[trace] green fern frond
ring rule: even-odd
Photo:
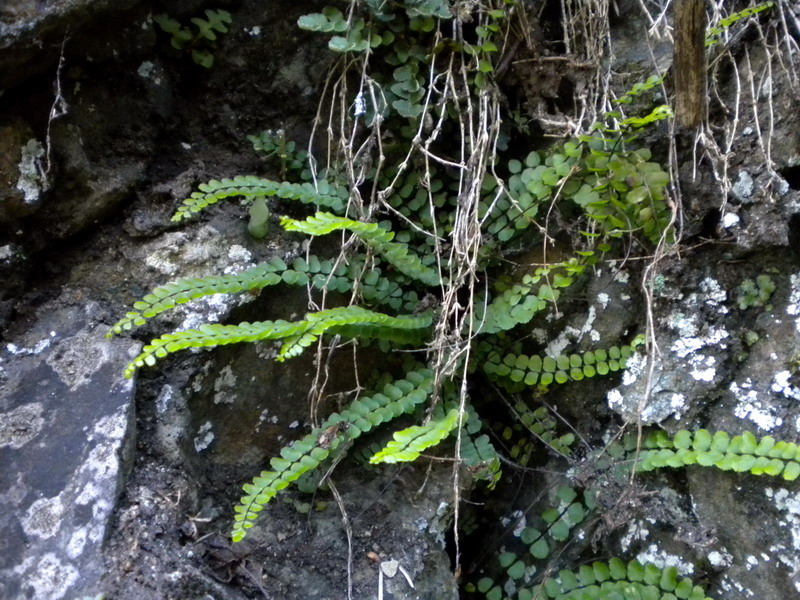
[[[791,442],[777,441],[771,436],[765,436],[759,440],[749,431],[731,438],[727,432],[719,431],[713,434],[703,428],[694,432],[682,430],[671,437],[662,431],[652,434],[646,438],[640,457],[639,469],[646,471],[667,467],[675,468],[693,465],[697,465],[739,472],[749,472],[755,475],[768,475],[794,482],[800,475],[800,446]]]
[[[575,434],[570,432],[559,436],[556,427],[557,423],[550,413],[547,407],[542,406],[532,411],[526,403],[520,400],[513,407],[513,412],[520,425],[533,435],[537,439],[558,453],[568,457],[571,453],[571,445],[575,440]],[[515,450],[519,452],[519,447],[515,445],[511,449],[510,453],[512,458],[519,460],[514,455]],[[530,436],[526,436],[532,446]],[[528,461],[520,461],[524,466]]]
[[[193,193],[190,198],[185,199],[171,220],[175,222],[179,222],[224,199],[235,197],[250,199],[275,196],[285,199],[298,200],[302,203],[328,207],[335,212],[344,211],[344,201],[348,196],[347,191],[326,181],[319,181],[316,187],[310,183],[299,183],[278,182],[249,175],[247,176],[238,176],[232,179],[212,180],[199,186],[199,191]]]
[[[530,386],[536,385],[547,386],[553,383],[561,384],[571,381],[578,381],[598,375],[606,375],[626,368],[628,359],[633,355],[636,349],[644,340],[643,336],[638,336],[630,345],[618,346],[586,352],[581,354],[561,355],[557,357],[519,355],[511,353],[501,357],[497,352],[490,353],[483,365],[484,370],[489,376],[508,377],[515,383],[523,383]]]
[[[363,263],[363,259],[353,259],[348,266],[341,264],[334,266],[333,261],[320,259],[312,255],[307,260],[300,257],[295,259],[290,266],[277,257],[246,270],[233,274],[179,279],[174,282],[156,288],[133,305],[134,310],[112,326],[107,337],[134,329],[159,314],[195,299],[215,294],[247,292],[282,283],[301,286],[309,284],[317,288],[344,293],[352,290],[353,282]],[[416,294],[404,293],[400,285],[382,275],[380,267],[369,271],[360,284],[362,294],[366,300],[388,305],[395,309],[405,308],[411,311],[416,303]],[[375,335],[390,340],[395,338]],[[397,336],[402,342],[403,336]]]
[[[316,236],[325,235],[334,231],[344,229],[354,233],[370,246],[388,262],[406,276],[432,286],[441,285],[441,280],[436,270],[426,266],[422,262],[409,248],[407,244],[392,241],[395,234],[375,223],[366,223],[338,216],[325,212],[319,212],[305,220],[299,221],[284,216],[281,220],[281,225],[288,231],[296,231]]]
[[[167,334],[151,341],[133,361],[125,368],[125,377],[130,378],[138,367],[153,366],[159,358],[165,357],[169,354],[188,348],[211,347],[235,343],[282,339],[303,333],[308,326],[307,321],[291,322],[279,320],[249,323],[245,322],[235,325],[205,324],[198,328]]]
[[[485,306],[479,297],[476,307],[476,318],[480,325],[480,333],[498,333],[528,322],[539,312],[545,309],[549,303],[557,301],[560,295],[559,289],[568,287],[575,281],[573,276],[584,269],[575,258],[569,262],[547,267],[539,267],[532,273],[524,275],[521,283],[513,285]],[[534,291],[538,284],[538,290]]]
[[[250,323],[245,322],[235,325],[206,324],[194,329],[167,334],[154,340],[143,348],[141,353],[126,367],[125,374],[129,379],[136,369],[143,366],[153,366],[158,359],[187,348],[210,347],[235,343],[285,339],[285,344],[277,360],[281,361],[296,356],[325,332],[338,333],[338,328],[361,324],[372,324],[385,328],[408,329],[424,329],[431,326],[432,314],[408,315],[395,317],[356,306],[335,308],[308,314],[305,320],[290,322],[281,320]]]
[[[697,586],[688,578],[679,579],[676,567],[668,567],[662,570],[651,564],[643,565],[636,560],[626,563],[617,557],[607,562],[598,562],[582,566],[578,571],[564,570],[560,571],[557,577],[552,578],[524,593],[521,589],[517,598],[563,600],[612,600],[630,598],[639,598],[643,600],[667,600],[679,598],[687,600],[710,600],[701,586]]]
[[[482,435],[474,438],[466,431],[462,431],[460,452],[462,460],[468,468],[475,480],[487,481],[487,489],[493,489],[502,476],[499,457],[488,435]]]
[[[542,512],[539,518],[530,520],[531,524],[518,533],[525,550],[519,554],[508,549],[498,556],[498,560],[507,577],[506,582],[496,582],[488,577],[477,582],[476,589],[485,594],[486,598],[506,598],[504,591],[518,588],[523,582],[527,584],[533,574],[541,570],[532,563],[536,561],[546,561],[575,536],[574,529],[585,521],[590,513],[597,508],[597,503],[593,494],[584,492],[582,497],[573,487],[565,485],[551,491],[553,506]],[[548,579],[544,584],[531,589],[523,588],[515,598],[547,598],[544,586],[553,585]]]
[[[384,449],[374,455],[370,459],[370,464],[408,462],[416,460],[424,450],[438,444],[447,437],[457,427],[459,419],[459,409],[452,409],[443,417],[439,419],[433,419],[427,424],[420,426],[415,426],[393,433],[393,440],[388,443]]]
[[[348,408],[340,413],[334,413],[319,427],[306,436],[281,450],[281,456],[272,459],[271,464],[273,471],[265,471],[244,487],[246,494],[236,507],[232,535],[233,542],[241,541],[264,507],[278,492],[285,488],[305,473],[316,468],[343,442],[352,441],[375,427],[412,411],[429,397],[433,388],[433,374],[428,368],[406,373],[405,377],[384,386],[380,392],[354,400]]]
[[[183,278],[163,286],[159,286],[133,305],[134,311],[128,312],[123,319],[114,324],[108,334],[109,337],[142,325],[149,319],[176,306],[205,296],[224,293],[237,293],[258,290],[281,282],[296,285],[305,285],[310,282],[316,287],[320,289],[326,285],[331,289],[344,292],[351,288],[345,267],[339,266],[332,275],[333,266],[331,262],[313,256],[307,261],[298,257],[290,269],[284,261],[277,257],[246,270],[233,274],[192,278]]]

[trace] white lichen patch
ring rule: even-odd
[[[501,518],[501,524],[506,527],[513,523],[514,525],[514,529],[512,533],[515,537],[519,537],[524,529],[526,528],[526,517],[523,511],[519,510],[515,510],[510,515]]]
[[[55,497],[38,499],[31,504],[25,514],[20,520],[24,531],[30,536],[34,536],[43,539],[47,539],[51,538],[60,530],[66,509],[60,495]]]
[[[254,266],[253,256],[247,249],[239,245],[228,246],[223,237],[215,228],[207,225],[190,235],[186,232],[172,232],[164,235],[153,245],[150,254],[143,260],[149,267],[170,278],[185,277],[200,277],[215,273],[233,274]],[[225,315],[235,306],[251,301],[253,297],[247,294],[216,294],[203,297],[178,306],[174,311],[183,317],[178,330],[194,329],[205,323],[217,321]]]
[[[725,314],[729,311],[723,305],[727,298],[727,294],[718,281],[710,277],[705,277],[700,285],[701,295],[697,298],[709,306],[719,308],[721,313]],[[690,302],[692,298],[690,295]]]
[[[552,357],[556,357],[562,355],[570,344],[580,341],[584,335],[588,335],[594,341],[599,341],[599,333],[592,328],[597,316],[596,308],[593,306],[589,306],[584,324],[579,328],[568,326],[563,329],[556,339],[551,342],[545,349],[545,354]]]
[[[798,333],[800,333],[800,273],[791,275],[790,280],[791,289],[786,310],[787,314],[799,318],[795,318],[795,328]]]
[[[630,279],[630,272],[622,270],[618,270],[614,276],[614,281],[624,284],[628,283]]]
[[[716,328],[712,327],[703,335],[699,335],[695,337],[682,337],[676,340],[673,343],[670,349],[680,358],[684,358],[702,348],[712,346],[718,346],[724,350],[727,346],[721,342],[729,336],[727,331],[721,328]]]
[[[20,356],[37,355],[45,351],[51,345],[56,334],[54,331],[51,331],[48,337],[46,337],[37,342],[31,347],[22,347],[12,343],[7,344],[6,348],[8,352],[16,356]]]
[[[212,430],[212,423],[209,420],[200,427],[194,440],[194,446],[197,452],[200,453],[208,448],[215,438],[215,436]]]
[[[791,493],[785,488],[774,489],[767,487],[765,491],[767,497],[773,500],[777,509],[784,513],[784,517],[776,525],[783,530],[788,530],[791,536],[791,549],[782,544],[776,544],[770,547],[770,551],[774,553],[779,561],[791,569],[796,590],[800,593],[800,580],[797,576],[800,572],[800,493]]]
[[[15,567],[14,571],[31,591],[32,595],[27,597],[55,600],[64,598],[69,588],[75,584],[79,576],[79,572],[73,565],[62,562],[55,553],[47,553],[40,557],[29,556],[19,565]]]
[[[697,320],[697,315],[687,315],[682,312],[673,312],[667,316],[666,321],[665,320],[667,327],[673,330],[681,337],[688,337],[696,335],[699,328]]]
[[[602,292],[597,295],[597,301],[600,306],[605,310],[610,302],[610,297],[606,292]]]
[[[98,333],[96,329],[83,329],[71,338],[61,340],[47,356],[45,361],[59,376],[72,392],[89,383],[100,368],[111,360],[111,343]]]
[[[746,588],[739,582],[734,580],[728,576],[724,576],[720,585],[723,591],[731,593],[736,593],[739,595],[733,597],[742,597],[751,598],[756,595],[750,590]]]
[[[648,537],[650,533],[644,521],[638,520],[633,520],[629,525],[627,531],[622,536],[620,540],[620,546],[623,551],[627,553],[634,542],[645,541]]]
[[[775,374],[773,383],[771,387],[772,391],[783,395],[788,398],[796,400],[800,400],[800,389],[791,383],[792,372],[785,370]]]
[[[90,439],[95,439],[99,436],[108,440],[121,440],[125,434],[128,424],[128,420],[125,414],[119,413],[105,416],[98,420],[93,429],[93,434]]]
[[[82,528],[75,531],[70,538],[66,546],[66,551],[68,556],[73,559],[78,558],[83,552],[87,539],[87,533],[85,528]]]
[[[672,415],[677,420],[682,419],[682,414],[687,410],[688,406],[684,395],[677,393],[669,393],[665,395],[654,396],[642,412],[641,418],[643,422],[654,423],[660,422]]]
[[[170,385],[164,385],[159,393],[155,403],[158,413],[162,414],[168,411],[173,406],[175,393],[175,389]]]
[[[733,556],[724,549],[717,551],[711,551],[707,556],[709,562],[714,568],[722,569],[730,566],[733,562]]]
[[[712,382],[716,374],[716,370],[713,365],[716,363],[716,359],[712,356],[706,356],[698,354],[691,357],[689,361],[692,367],[690,374],[696,381]]]
[[[8,412],[0,413],[0,447],[20,448],[35,438],[41,432],[44,422],[43,414],[44,404],[37,402],[19,406]]]
[[[145,79],[149,79],[152,75],[155,69],[155,65],[150,61],[145,61],[140,64],[137,70],[137,74],[141,77]]]
[[[234,243],[228,250],[228,258],[236,263],[243,264],[252,262],[253,258],[251,252],[242,246]],[[228,268],[236,268],[235,266]]]
[[[623,372],[622,385],[629,386],[636,382],[646,366],[646,359],[640,354],[636,353],[628,359],[626,368]]]
[[[741,419],[747,419],[759,426],[762,430],[769,431],[783,424],[783,419],[775,415],[775,408],[761,401],[758,396],[758,392],[754,389],[751,381],[749,378],[740,384],[732,382],[729,388],[737,399],[738,403],[734,410],[734,414]]]
[[[229,404],[233,403],[235,399],[235,395],[234,391],[237,384],[237,378],[230,365],[227,365],[220,370],[220,375],[214,380],[214,404],[224,403]]]
[[[622,393],[617,389],[611,389],[607,394],[607,400],[609,407],[612,411],[615,411],[622,408],[624,399]]]
[[[651,563],[661,569],[669,567],[675,567],[681,576],[690,576],[694,571],[694,565],[684,560],[680,556],[671,554],[658,548],[657,544],[651,544],[647,549],[637,554],[636,558],[641,564]]]
[[[42,165],[42,160],[45,155],[45,148],[37,139],[30,139],[22,148],[20,161],[18,165],[19,177],[16,183],[16,188],[23,193],[25,204],[37,204],[40,200],[42,194],[48,190],[50,186]]]
[[[84,480],[93,481],[100,481],[107,478],[116,478],[119,471],[119,458],[117,454],[118,443],[111,439],[95,444],[89,452],[80,470]]]

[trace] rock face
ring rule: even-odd
[[[0,355],[0,395],[4,406],[0,421],[0,487],[5,508],[0,519],[2,546],[0,572],[0,594],[6,598],[70,598],[96,590],[106,571],[101,551],[130,462],[133,443],[133,382],[119,380],[119,371],[139,345],[128,340],[106,341],[102,336],[103,326],[98,323],[96,302],[79,306],[59,298],[44,305],[20,335],[9,334]]]
[[[294,492],[273,503],[243,544],[232,544],[227,533],[241,487],[287,442],[308,432],[310,358],[274,364],[275,349],[266,344],[179,355],[130,383],[121,373],[143,340],[168,329],[222,319],[289,318],[307,311],[305,292],[221,297],[182,306],[136,336],[105,340],[107,328],[152,287],[176,278],[239,271],[275,255],[291,261],[305,250],[296,240],[278,233],[259,243],[247,234],[245,215],[235,204],[215,208],[202,220],[176,228],[168,221],[177,203],[201,181],[262,169],[245,136],[267,128],[283,127],[303,139],[315,114],[321,66],[328,57],[323,40],[299,33],[297,16],[319,9],[318,3],[237,2],[232,29],[220,42],[211,71],[168,52],[169,40],[153,24],[149,3],[133,0],[13,0],[0,6],[0,185],[0,496],[0,597],[16,600],[69,599],[105,593],[116,600],[179,598],[343,598],[350,579],[355,599],[374,598],[381,585],[387,598],[458,598],[449,542],[453,513],[451,467],[373,469],[342,463],[332,477],[347,518],[330,492]],[[586,382],[552,398],[571,425],[584,434],[589,457],[618,431],[618,419],[665,428],[746,431],[796,442],[800,433],[800,319],[800,117],[795,110],[797,58],[766,52],[748,38],[735,45],[714,91],[724,105],[740,107],[735,128],[720,105],[711,113],[718,148],[706,137],[705,156],[696,163],[692,136],[677,137],[676,171],[680,176],[684,241],[680,252],[662,259],[652,283],[654,331],[659,350],[654,365],[635,360],[625,375],[604,385]],[[800,490],[796,483],[696,468],[641,482],[625,511],[606,511],[602,553],[674,565],[703,582],[714,599],[793,598],[800,588]],[[598,267],[579,310],[570,310],[543,335],[553,348],[590,339],[607,346],[643,328],[646,314],[637,262]],[[652,68],[638,2],[619,2],[624,19],[611,19],[616,69],[637,81]],[[505,516],[515,507],[509,498],[520,493],[521,511],[535,511],[545,476],[501,492],[478,512]],[[171,16],[188,19],[210,3],[176,0],[158,3]],[[339,391],[357,387],[348,357],[333,356]],[[671,47],[663,39],[652,45],[655,63],[669,67]],[[464,538],[465,555],[491,554],[490,544]],[[542,458],[538,466],[564,473],[564,462]],[[665,145],[661,131],[644,138],[657,152]],[[320,410],[334,411],[345,396],[330,396]],[[589,539],[570,552],[588,551]]]
[[[300,7],[285,15],[282,8],[253,1],[238,14],[228,48],[215,58],[219,68],[209,71],[161,53],[164,44],[143,2],[62,1],[48,6],[22,0],[0,6],[0,87],[7,88],[0,101],[3,152],[0,161],[0,250],[2,346],[0,353],[0,492],[7,508],[0,520],[0,597],[17,600],[92,597],[103,591],[113,598],[219,597],[244,598],[265,588],[277,597],[339,598],[347,585],[347,543],[337,507],[329,498],[317,499],[312,520],[296,511],[310,501],[302,496],[278,510],[252,542],[231,547],[227,534],[232,509],[241,487],[285,441],[303,431],[308,413],[303,389],[311,364],[299,360],[287,369],[263,368],[270,347],[190,357],[166,378],[125,381],[121,371],[142,344],[129,338],[104,339],[108,328],[132,301],[156,285],[175,278],[241,270],[276,254],[291,261],[303,248],[277,235],[260,244],[247,235],[242,213],[234,206],[224,207],[205,222],[173,230],[168,223],[177,199],[185,197],[200,180],[258,170],[257,158],[247,148],[246,136],[268,127],[294,127],[302,134],[316,104],[312,74],[325,47],[293,44]],[[336,479],[355,528],[351,577],[357,594],[367,598],[378,586],[379,566],[364,557],[372,549],[385,557],[385,588],[397,598],[415,597],[403,570],[414,584],[445,599],[457,595],[442,537],[450,514],[441,500],[448,474],[430,483],[424,496],[415,493],[424,481],[411,472],[399,483],[392,472],[367,483],[349,473]],[[246,297],[214,297],[170,314],[161,326],[189,327],[249,308]],[[297,293],[259,307],[285,316],[305,310],[305,294]],[[171,17],[194,17],[201,2],[163,2]],[[395,497],[413,498],[406,512],[396,510]],[[207,93],[218,86],[229,91],[224,97]]]

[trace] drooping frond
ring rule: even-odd
[[[274,470],[263,472],[250,483],[243,486],[246,493],[237,506],[232,534],[234,542],[243,539],[259,513],[274,496],[305,473],[316,468],[342,443],[353,440],[377,426],[412,411],[430,396],[433,386],[433,373],[427,369],[408,372],[404,377],[384,386],[381,391],[355,400],[341,413],[334,413],[319,427],[306,436],[281,450],[281,456],[272,459],[271,465]]]
[[[299,183],[279,182],[248,175],[235,177],[232,179],[212,180],[199,186],[199,191],[193,193],[189,198],[185,199],[171,220],[175,222],[179,222],[224,199],[235,197],[250,199],[275,196],[285,199],[297,200],[303,203],[327,207],[336,212],[344,211],[344,203],[348,196],[347,190],[323,180],[318,182],[316,187],[310,183]]]
[[[432,286],[441,285],[441,279],[436,270],[424,265],[419,257],[410,250],[407,244],[392,241],[395,234],[375,223],[367,223],[337,216],[326,212],[318,212],[317,214],[302,221],[295,220],[285,216],[281,220],[282,226],[288,231],[295,231],[317,236],[325,235],[334,231],[344,229],[352,232],[369,245],[388,262],[406,276]]]
[[[278,360],[284,360],[298,355],[321,335],[327,333],[345,335],[351,333],[357,335],[360,331],[360,327],[368,328],[375,337],[380,337],[381,333],[385,333],[387,337],[391,337],[390,330],[417,331],[427,329],[432,324],[432,313],[426,313],[415,315],[403,315],[396,317],[372,311],[359,306],[350,306],[330,309],[308,314],[306,318],[307,327],[300,333],[293,335],[291,340],[287,340],[281,350]],[[401,336],[396,336],[395,341],[399,340]]]
[[[257,290],[283,282],[288,284],[305,285],[310,282],[319,288],[327,283],[329,289],[340,291],[350,291],[349,279],[343,266],[336,268],[334,274],[332,262],[312,256],[308,261],[296,259],[290,269],[282,259],[277,257],[239,273],[192,278],[183,278],[163,286],[159,286],[133,305],[134,311],[129,312],[111,328],[108,337],[144,324],[149,319],[176,306],[204,296],[225,293],[236,293]]]
[[[287,340],[277,360],[296,356],[322,334],[330,330],[332,334],[338,333],[337,328],[361,324],[372,324],[385,328],[408,329],[424,329],[431,326],[432,314],[411,315],[394,317],[357,306],[335,308],[308,314],[305,320],[290,322],[282,320],[249,323],[245,322],[235,325],[206,324],[194,329],[167,334],[150,342],[125,370],[126,377],[130,378],[138,367],[154,365],[157,359],[187,348],[216,346],[236,343],[283,339]]]
[[[433,419],[427,424],[420,426],[414,426],[394,433],[392,441],[388,442],[385,448],[370,458],[370,464],[405,462],[416,460],[424,450],[438,444],[447,437],[458,426],[459,418],[459,409],[451,409],[446,415],[438,419]]]

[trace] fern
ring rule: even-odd
[[[578,571],[564,570],[560,571],[557,577],[547,580],[542,584],[529,590],[521,590],[518,596],[520,600],[544,599],[561,600],[625,600],[629,598],[635,598],[643,600],[709,600],[700,586],[696,586],[689,578],[679,579],[676,567],[668,567],[662,570],[651,564],[643,565],[637,561],[624,562],[618,558],[614,558],[607,562],[595,562],[590,565],[583,565]]]
[[[511,594],[510,590],[521,588],[517,597],[530,597],[531,590],[525,588],[531,581],[532,577],[538,570],[533,563],[537,561],[545,561],[569,540],[575,528],[585,521],[587,517],[597,506],[594,497],[591,493],[584,493],[582,499],[576,490],[569,486],[562,486],[551,492],[555,506],[542,512],[539,518],[532,521],[536,526],[531,525],[519,531],[519,537],[524,547],[524,552],[504,551],[497,557],[501,568],[507,577],[506,581],[501,584],[488,577],[483,578],[475,584],[467,586],[468,591],[479,591],[490,599],[500,599],[506,597],[504,592]]]
[[[395,234],[374,223],[366,223],[349,219],[324,212],[319,212],[315,215],[303,221],[298,221],[285,216],[281,220],[282,226],[288,231],[296,231],[316,236],[323,235],[342,229],[348,230],[356,234],[393,266],[406,276],[434,287],[442,283],[437,271],[424,265],[418,256],[412,253],[406,244],[393,242]]]
[[[203,297],[216,294],[250,292],[281,283],[300,286],[311,285],[316,288],[343,293],[351,291],[353,287],[353,280],[363,264],[357,259],[352,260],[348,266],[341,264],[335,266],[331,260],[322,260],[312,255],[308,259],[296,258],[290,267],[281,259],[277,257],[239,273],[180,279],[166,285],[157,287],[133,305],[134,311],[130,311],[119,321],[112,326],[106,337],[119,334],[145,324],[150,319],[181,304]],[[390,280],[383,276],[380,268],[374,268],[368,272],[360,284],[361,293],[366,300],[387,305],[394,309],[414,310],[418,302],[416,292],[403,292],[399,283]]]
[[[566,456],[571,454],[571,446],[575,440],[575,436],[572,432],[558,436],[556,429],[557,422],[551,415],[549,410],[543,406],[532,411],[521,399],[513,407],[513,412],[518,423],[514,425],[514,429],[525,429],[537,439],[559,454]],[[524,466],[528,463],[529,457],[535,447],[529,436],[525,436],[519,443],[513,445],[510,450],[510,457]],[[504,439],[509,438],[513,435],[513,431],[506,427],[503,433]],[[507,437],[506,431],[510,431]]]
[[[794,482],[800,475],[800,447],[794,443],[776,440],[770,436],[765,436],[759,440],[749,431],[731,438],[729,434],[723,431],[719,431],[713,434],[703,428],[694,432],[682,430],[671,437],[661,430],[646,438],[640,457],[639,469],[646,471],[667,467],[675,468],[697,465],[739,472],[749,472],[755,475],[768,475]]]
[[[644,340],[644,336],[638,336],[630,345],[620,346],[613,346],[608,349],[599,349],[580,354],[562,355],[556,357],[518,354],[509,353],[502,357],[496,352],[490,353],[483,365],[484,370],[489,376],[507,377],[514,383],[523,383],[529,386],[537,385],[545,387],[554,383],[561,384],[571,381],[579,381],[599,375],[605,375],[626,368],[628,359],[632,356],[636,349]]]
[[[433,317],[429,314],[394,317],[355,306],[325,310],[307,315],[305,320],[294,322],[281,320],[250,323],[245,322],[235,325],[206,324],[194,329],[167,334],[150,342],[126,368],[125,374],[129,379],[138,367],[153,366],[158,359],[187,348],[210,347],[242,342],[252,342],[268,340],[285,340],[278,361],[296,356],[322,334],[329,331],[334,334],[348,331],[346,327],[358,324],[368,324],[377,326],[372,331],[377,335],[384,329],[427,329],[431,324]]]
[[[404,378],[383,386],[382,391],[353,401],[348,408],[340,413],[334,413],[319,427],[306,436],[281,450],[280,456],[271,460],[272,471],[265,471],[244,487],[246,494],[236,507],[232,535],[233,541],[240,541],[264,507],[278,492],[285,488],[305,473],[318,467],[342,442],[351,441],[379,425],[411,411],[430,396],[433,386],[433,374],[428,368],[406,373]]]
[[[428,448],[436,445],[446,438],[458,426],[459,416],[459,409],[452,409],[444,417],[432,420],[425,425],[411,427],[394,433],[393,438],[384,449],[378,452],[369,459],[371,464],[386,463],[407,462],[415,460]]]
[[[475,480],[486,481],[488,489],[492,490],[500,479],[502,474],[499,457],[488,435],[482,435],[475,437],[466,431],[462,433],[460,449],[461,458]]]
[[[575,281],[573,276],[582,272],[583,268],[575,258],[571,261],[547,267],[539,267],[532,273],[525,274],[520,283],[511,286],[487,304],[480,297],[476,304],[476,319],[480,325],[480,333],[498,333],[528,322],[538,313],[544,310],[548,304],[557,301],[560,296],[559,288],[569,287]],[[540,284],[537,291],[533,290]],[[563,274],[557,271],[564,270]]]
[[[149,319],[180,304],[209,295],[252,291],[283,282],[295,285],[305,285],[310,282],[320,289],[327,284],[329,289],[344,292],[351,288],[349,277],[345,277],[345,268],[341,265],[334,270],[331,261],[321,260],[313,256],[307,261],[299,258],[294,261],[292,269],[288,267],[284,261],[277,257],[246,270],[233,274],[179,279],[164,286],[159,286],[133,305],[135,311],[128,312],[125,317],[113,325],[108,335],[118,334],[142,325]]]
[[[349,195],[346,189],[334,185],[326,181],[319,181],[316,187],[310,183],[299,183],[278,182],[253,176],[238,176],[232,179],[212,180],[199,186],[199,191],[192,194],[190,198],[186,199],[171,220],[175,222],[179,222],[224,199],[235,197],[241,197],[247,200],[251,200],[261,197],[275,196],[285,199],[298,200],[302,203],[328,207],[335,212],[342,212],[344,208],[344,201]]]

